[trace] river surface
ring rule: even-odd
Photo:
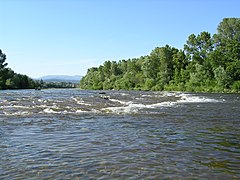
[[[0,179],[138,179],[240,179],[240,94],[212,94],[165,92],[121,91],[89,91],[60,89],[62,90],[43,90],[39,91],[31,90],[7,91],[0,91]]]

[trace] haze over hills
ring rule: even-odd
[[[46,75],[48,76],[43,76],[36,79],[38,80],[42,80],[46,82],[66,82],[79,83],[80,79],[81,81],[82,76],[78,75],[71,76],[69,75]]]

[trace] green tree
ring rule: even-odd
[[[186,73],[184,73],[189,62],[186,57],[185,53],[181,50],[180,51],[174,54],[173,57],[173,63],[174,75],[173,79],[175,84],[184,83],[186,82],[187,78]]]
[[[4,61],[6,61],[6,56],[2,51],[0,48],[0,70],[4,69],[8,64]]]
[[[0,50],[0,89],[4,89],[5,87],[6,78],[5,77],[6,72],[5,68],[7,65],[7,63],[5,63],[6,59],[6,55],[3,53],[1,49]]]
[[[111,61],[105,61],[103,67],[103,71],[106,78],[109,78],[111,74]]]
[[[7,68],[7,64],[8,65],[5,61],[6,61],[6,55],[0,49],[0,89],[19,89],[34,88],[36,84],[36,82],[27,76],[26,75],[16,74],[14,71],[9,68]]]
[[[224,18],[217,28],[218,32],[218,33],[214,35],[215,44],[216,46],[216,51],[222,56],[217,56],[220,57],[222,61],[223,67],[225,67],[228,74],[231,78],[231,82],[237,81],[240,80],[240,62],[239,64],[240,58],[240,18]]]
[[[121,72],[119,68],[117,63],[115,62],[117,61],[113,61],[111,64],[111,74],[116,75],[114,76],[119,76],[117,75],[121,74]]]
[[[214,70],[214,76],[217,82],[217,84],[220,88],[225,89],[223,88],[228,88],[230,83],[230,78],[227,73],[223,67],[220,66]]]
[[[187,41],[185,45],[184,44],[184,49],[190,61],[193,61],[194,63],[203,64],[204,60],[205,59],[207,58],[209,53],[213,50],[213,41],[211,37],[210,33],[206,32],[201,32],[200,34],[196,36],[197,35],[192,34],[189,36]]]
[[[207,32],[202,32],[197,35],[191,34],[188,38],[184,46],[184,50],[179,50],[167,45],[164,47],[156,47],[149,55],[138,58],[118,61],[105,61],[103,65],[98,68],[90,69],[86,75],[81,81],[81,87],[92,89],[133,89],[156,90],[177,90],[200,91],[239,91],[240,83],[240,22],[239,18],[226,18],[218,25],[218,33],[211,37],[211,34]],[[8,80],[8,85],[11,83]]]
[[[231,42],[235,42],[233,41],[239,42],[240,40],[240,18],[224,18],[220,23],[217,29],[218,33],[214,35],[215,42],[217,43],[217,46],[221,46],[223,48],[227,48],[228,43]]]
[[[157,74],[158,79],[157,80],[161,88],[162,88],[166,85],[172,80],[174,71],[173,68],[173,63],[174,65],[173,59],[173,55],[177,53],[178,50],[174,48],[169,47],[171,46],[166,45],[165,47],[160,48],[160,52],[159,61],[160,61],[159,68],[159,72]]]

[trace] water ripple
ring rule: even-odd
[[[185,94],[174,92],[169,93],[165,92],[108,91],[103,93],[98,91],[60,90],[48,90],[44,91],[2,91],[0,97],[0,179],[210,179],[240,179],[240,148],[239,101],[235,95],[201,94]]]

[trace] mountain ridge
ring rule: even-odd
[[[35,79],[40,80],[42,80],[48,82],[68,82],[79,83],[79,82],[83,76],[77,75],[45,75],[47,76],[43,76]]]

